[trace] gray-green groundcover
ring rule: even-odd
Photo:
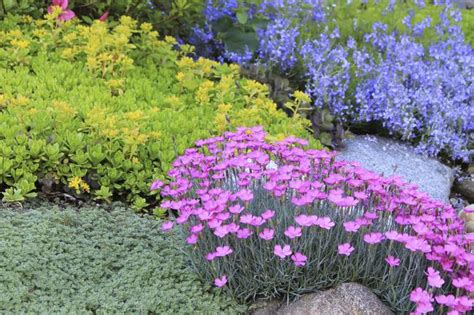
[[[53,206],[45,206],[29,211],[6,209],[0,207],[0,314],[8,313],[87,314],[133,313],[146,314],[228,314],[241,312],[242,308],[216,290],[203,286],[186,267],[185,260],[176,246],[178,239],[173,235],[160,233],[158,221],[139,217],[127,209],[117,208],[109,212],[99,208],[63,209]]]

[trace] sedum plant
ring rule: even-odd
[[[397,313],[420,314],[430,312],[455,314],[468,313],[473,310],[474,274],[473,234],[463,234],[463,221],[458,218],[453,208],[431,199],[415,187],[396,177],[383,178],[352,163],[336,160],[333,152],[309,149],[305,140],[292,137],[276,143],[265,142],[266,133],[260,126],[225,133],[221,136],[197,141],[197,148],[189,149],[175,161],[169,175],[173,179],[167,186],[157,180],[151,189],[160,189],[164,199],[160,207],[176,211],[176,219],[163,223],[162,230],[170,230],[176,225],[185,236],[189,258],[197,272],[202,278],[241,300],[279,296],[293,297],[315,290],[325,289],[343,282],[359,282],[371,288]]]
[[[34,20],[28,17],[12,16],[0,22],[0,187],[4,201],[20,201],[33,196],[39,189],[46,194],[67,193],[80,198],[92,198],[109,202],[117,198],[132,203],[137,210],[151,204],[148,183],[154,178],[164,178],[173,160],[198,139],[215,135],[240,125],[263,124],[276,140],[291,134],[303,137],[307,135],[308,121],[297,115],[290,118],[267,97],[268,89],[264,85],[240,77],[238,65],[221,64],[204,58],[195,60],[189,57],[193,47],[179,44],[171,36],[160,41],[149,23],[140,24],[128,17],[123,17],[113,26],[98,20],[90,26],[79,24],[75,19],[65,22],[57,20],[61,12],[54,9],[45,20]],[[320,146],[313,140],[314,147]]]

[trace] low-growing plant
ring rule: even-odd
[[[473,234],[463,234],[463,222],[452,207],[432,199],[398,177],[383,178],[352,163],[335,160],[336,153],[306,148],[307,141],[293,137],[271,144],[265,141],[266,134],[260,126],[226,133],[222,136],[197,141],[197,148],[189,149],[173,163],[174,168],[168,173],[173,179],[167,186],[157,180],[151,188],[159,190],[165,199],[160,207],[176,211],[177,218],[163,223],[162,230],[171,230],[176,222],[186,238],[189,257],[198,274],[204,279],[241,300],[285,295],[290,297],[348,282],[359,282],[371,288],[397,313],[467,313],[473,310],[474,274]]]
[[[123,15],[130,16],[142,22],[147,22],[151,23],[156,31],[163,35],[168,35],[185,38],[190,34],[192,27],[201,23],[202,17],[203,1],[199,0],[102,0],[44,0],[40,1],[36,0],[0,0],[0,18],[10,14],[29,15],[35,18],[41,18],[52,4],[63,4],[74,13],[76,17],[88,23],[92,23],[96,19],[109,17],[111,19],[117,19]]]
[[[472,153],[473,134],[472,119],[472,44],[465,40],[461,26],[466,34],[473,34],[472,13],[463,13],[468,19],[462,22],[461,13],[448,4],[431,5],[422,1],[384,1],[324,2],[308,0],[262,1],[223,1],[207,1],[205,10],[206,26],[195,30],[194,43],[201,54],[236,62],[250,68],[262,68],[261,73],[282,73],[291,80],[291,86],[305,90],[311,97],[316,113],[311,116],[316,135],[322,128],[319,123],[322,111],[329,110],[334,117],[337,126],[335,133],[340,135],[341,125],[348,127],[368,122],[386,129],[381,131],[412,142],[420,152],[431,156],[442,155],[450,160],[467,161]],[[387,57],[387,50],[379,45],[384,42],[384,38],[394,38]],[[382,23],[383,33],[375,38],[372,30]],[[367,55],[368,63],[360,62],[360,54]],[[446,81],[454,75],[456,80],[451,83]],[[358,50],[358,55],[354,57],[353,50]]]
[[[268,91],[264,85],[240,77],[238,65],[221,64],[202,58],[194,60],[186,55],[192,51],[192,47],[178,44],[172,36],[158,41],[157,34],[148,23],[140,24],[128,17],[122,17],[115,27],[99,21],[90,26],[77,24],[77,20],[57,21],[59,11],[48,14],[47,20],[33,20],[27,17],[13,16],[0,22],[0,190],[5,201],[20,201],[35,194],[38,188],[46,194],[67,193],[80,198],[94,198],[107,201],[119,199],[132,203],[137,210],[150,204],[148,183],[154,178],[163,178],[175,158],[198,139],[215,135],[240,125],[263,124],[277,140],[289,134],[306,137],[309,122],[297,115],[290,118],[267,97]]]
[[[56,205],[44,204],[33,210],[27,206],[20,212],[14,209],[0,208],[0,308],[1,314],[108,314],[115,313],[164,314],[219,313],[234,314],[241,313],[245,308],[200,282],[186,264],[185,258],[177,248],[178,241],[176,235],[164,235],[159,232],[159,222],[150,218],[140,218],[122,205],[114,205],[111,211],[93,207],[59,209]]]

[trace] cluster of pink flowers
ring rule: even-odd
[[[195,148],[189,149],[175,161],[169,175],[173,180],[165,186],[160,181],[154,182],[151,189],[161,189],[162,208],[173,210],[177,215],[175,220],[163,223],[162,230],[171,230],[175,223],[183,226],[188,233],[187,244],[205,250],[205,259],[208,263],[229,261],[251,242],[259,242],[259,248],[268,248],[273,257],[283,263],[292,263],[297,270],[314,263],[311,252],[304,252],[304,239],[309,234],[330,232],[338,223],[347,239],[336,247],[337,255],[348,258],[359,250],[351,236],[362,232],[361,238],[369,248],[388,242],[392,244],[398,243],[408,251],[422,255],[432,265],[425,271],[427,285],[422,284],[411,292],[410,300],[416,304],[415,314],[422,314],[441,307],[452,315],[472,311],[474,302],[474,257],[473,251],[474,234],[464,234],[463,221],[458,218],[453,208],[432,199],[397,177],[385,178],[363,169],[358,164],[334,160],[336,153],[322,150],[306,149],[307,141],[291,137],[276,143],[266,143],[265,138],[266,134],[261,127],[239,129],[214,138],[198,141]],[[321,216],[317,209],[330,206],[336,214],[358,214],[350,220],[338,222],[326,215]],[[214,284],[219,287],[227,285],[232,281],[232,274],[216,274]],[[396,269],[401,263],[399,258],[390,253],[380,263]],[[218,245],[210,249],[210,238]],[[368,229],[374,226],[385,226],[380,230]],[[269,207],[265,200],[272,200],[273,207]],[[276,205],[288,204],[285,209]]]

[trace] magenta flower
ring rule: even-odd
[[[216,255],[214,252],[210,252],[212,253],[208,253],[206,256],[206,259],[209,261],[211,261],[215,259]]]
[[[374,233],[369,233],[365,234],[363,238],[366,243],[371,244],[376,244],[381,242],[384,238],[383,234],[378,232],[372,232]]]
[[[109,15],[109,10],[106,10],[98,19],[99,21],[104,22],[106,21]]]
[[[253,220],[253,215],[249,214],[245,214],[240,217],[240,222],[244,224],[251,224]]]
[[[150,189],[152,191],[160,189],[162,186],[163,188],[164,183],[162,181],[158,180],[155,181],[151,184]]]
[[[332,220],[328,217],[321,217],[323,218],[318,218],[315,223],[315,224],[324,229],[328,230],[335,226],[335,223],[331,221]]]
[[[217,246],[215,253],[216,257],[224,257],[232,253],[234,251],[228,246],[219,246],[218,248]]]
[[[221,278],[215,278],[214,282],[215,286],[220,288],[227,284],[227,278],[224,274]]]
[[[307,260],[307,257],[304,255],[298,252],[295,252],[294,255],[291,256],[291,258],[293,261],[295,265],[295,266],[300,267],[305,265]]]
[[[427,272],[425,273],[428,277],[428,283],[431,287],[440,288],[441,288],[445,281],[440,277],[440,273],[433,268],[432,267],[428,267]]]
[[[236,193],[236,196],[240,199],[245,202],[245,201],[249,201],[253,199],[253,195],[252,191],[245,189],[243,189]]]
[[[309,227],[309,226],[313,225],[314,221],[311,217],[303,214],[302,214],[295,217],[295,222],[301,226]]]
[[[227,226],[219,226],[215,228],[214,233],[214,234],[220,238],[222,238],[226,236],[229,232],[227,228]]]
[[[472,285],[472,284],[471,280],[467,277],[460,277],[458,278],[454,278],[452,282],[453,286],[454,286],[457,288],[465,288]]]
[[[202,231],[204,227],[203,226],[200,222],[199,224],[192,226],[191,225],[190,231],[193,233],[198,233]]]
[[[70,20],[75,17],[75,13],[71,10],[68,9],[68,0],[52,0],[52,4],[48,7],[48,12],[50,15],[53,11],[53,7],[57,7],[61,8],[61,14],[59,15],[58,20],[62,21],[66,21]]]
[[[238,214],[242,212],[245,209],[240,205],[234,205],[229,207],[229,212],[234,214]]]
[[[255,226],[259,226],[265,223],[265,220],[261,217],[257,216],[253,216],[251,221],[250,224],[250,225]]]
[[[237,238],[241,239],[245,239],[251,236],[252,235],[252,231],[246,228],[240,228],[237,232]]]
[[[355,248],[353,247],[348,243],[346,243],[338,245],[338,254],[349,256],[353,252]]]
[[[285,232],[284,233],[288,238],[293,239],[302,235],[302,229],[299,227],[289,226]]]
[[[439,304],[445,305],[449,307],[452,307],[456,305],[456,299],[454,295],[440,295],[435,297],[436,302]]]
[[[266,241],[273,239],[274,235],[274,230],[272,229],[266,228],[261,232],[260,231],[259,236],[261,239],[268,240]]]
[[[357,222],[351,221],[343,223],[343,225],[344,227],[347,232],[357,232],[361,226]]]
[[[196,244],[198,240],[198,236],[195,234],[191,234],[186,238],[186,242],[191,245]]]
[[[291,255],[292,253],[290,246],[291,245],[284,245],[282,248],[281,245],[275,245],[274,250],[274,254],[282,259],[286,258],[286,257]]]
[[[400,263],[400,259],[390,255],[385,258],[385,260],[389,265],[391,267],[395,267],[399,265]]]
[[[268,220],[274,217],[275,213],[275,211],[271,210],[267,210],[261,214],[261,217],[266,220]]]
[[[174,222],[170,221],[167,221],[163,223],[161,227],[161,231],[168,231],[172,229],[174,225]]]

